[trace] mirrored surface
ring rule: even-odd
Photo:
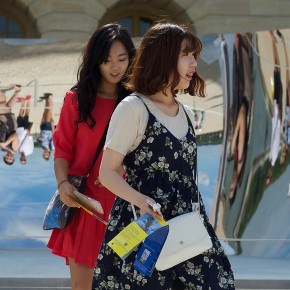
[[[29,158],[28,163],[24,166],[16,159],[13,166],[7,166],[0,162],[1,180],[0,197],[1,201],[0,208],[0,248],[40,248],[45,247],[50,231],[46,231],[42,230],[42,221],[45,210],[56,187],[53,168],[53,160],[45,161],[42,157],[42,148],[35,148],[34,154]],[[198,147],[199,182],[200,189],[208,214],[210,210],[216,185],[221,145],[203,145]],[[1,159],[5,153],[1,152]],[[22,237],[28,236],[27,239]]]
[[[0,244],[0,248],[7,248],[22,247],[20,248],[42,247],[45,239],[36,237],[47,236],[50,234],[42,230],[42,219],[47,205],[56,186],[53,171],[53,158],[46,162],[42,157],[42,148],[35,148],[35,152],[28,157],[28,161],[26,165],[22,165],[19,161],[19,156],[15,156],[15,161],[13,166],[7,166],[2,161],[4,152],[1,152],[1,162],[0,164],[1,178],[0,199],[1,197],[0,212],[0,231],[1,235]],[[23,239],[22,236],[32,236],[36,238]],[[16,236],[16,238],[8,238],[8,237]]]
[[[5,70],[0,70],[0,89],[4,91],[7,100],[13,96],[14,90],[9,88],[11,83],[22,85],[18,97],[25,99],[31,95],[29,110],[29,121],[33,123],[30,132],[34,139],[35,145],[33,153],[27,157],[27,165],[20,165],[19,154],[15,154],[15,162],[11,167],[3,163],[4,150],[0,152],[0,176],[1,180],[0,195],[2,202],[0,206],[0,248],[25,248],[44,247],[50,232],[42,231],[42,220],[45,209],[55,189],[55,182],[53,168],[53,152],[47,162],[42,157],[42,150],[38,141],[41,121],[46,109],[50,109],[55,124],[57,124],[65,92],[71,88],[76,81],[76,74],[83,48],[85,43],[81,41],[42,39],[0,39],[0,60]],[[204,48],[199,61],[199,69],[202,75],[206,76],[208,97],[204,99],[183,95],[177,96],[181,101],[191,107],[195,114],[196,120],[196,131],[198,135],[211,134],[218,135],[213,144],[219,145],[200,145],[199,164],[199,182],[207,210],[209,214],[215,190],[220,158],[220,142],[222,134],[223,116],[222,97],[217,54],[213,41],[219,36],[213,35],[211,36],[203,36]],[[18,101],[13,105],[12,110],[16,118],[20,114],[22,101]],[[53,94],[52,102],[48,104],[41,98],[48,92]],[[211,138],[206,137],[200,144],[206,144]],[[140,39],[135,39],[135,45],[139,45]],[[25,110],[28,103],[27,99],[24,106]],[[24,239],[25,235],[31,238]],[[205,156],[206,161],[200,156]]]
[[[288,59],[290,38],[289,29],[277,31],[203,36],[204,49],[198,63],[199,72],[206,80],[208,97],[204,99],[183,95],[177,96],[181,101],[191,107],[196,117],[196,131],[198,135],[205,138],[207,142],[200,142],[198,158],[199,182],[207,212],[211,215],[212,222],[219,237],[229,241],[228,246],[232,253],[252,256],[289,257],[290,235],[287,220],[290,211],[289,122],[289,63]],[[40,98],[47,92],[53,92],[52,114],[56,125],[65,92],[75,83],[83,42],[42,40],[38,41],[19,40],[0,40],[0,59],[6,70],[0,70],[0,89],[8,88],[10,83],[21,84],[21,97],[31,96],[30,119],[33,123],[31,132],[35,141],[39,135],[41,119],[46,105]],[[50,232],[42,231],[42,220],[45,209],[55,189],[52,157],[46,162],[42,157],[42,150],[36,141],[33,154],[27,157],[27,165],[20,165],[18,154],[14,166],[6,166],[2,160],[5,152],[1,151],[0,173],[1,179],[0,195],[1,199],[0,212],[0,248],[25,248],[44,247]],[[216,134],[220,135],[217,145],[204,145]],[[21,108],[21,102],[17,102],[11,111],[17,116]],[[12,96],[12,91],[6,91],[7,97]]]
[[[219,235],[236,240],[229,243],[236,253],[251,256],[276,257],[286,258],[290,256],[290,230],[288,226],[290,207],[290,190],[289,117],[289,98],[290,86],[288,54],[290,54],[289,40],[290,36],[290,30],[268,31],[253,33],[233,34],[223,35],[218,45],[221,71],[223,76],[223,87],[225,98],[225,110],[226,114],[223,165],[220,171],[220,189],[217,194],[217,201],[214,205],[214,223]]]

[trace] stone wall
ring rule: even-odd
[[[9,3],[19,9],[20,7],[24,12],[23,19],[30,17],[36,31],[40,38],[77,39],[87,39],[98,25],[103,23],[110,19],[117,17],[119,13],[126,11],[139,12],[146,15],[150,13],[155,18],[166,16],[184,23],[193,23],[193,26],[197,33],[202,34],[223,33],[266,30],[269,29],[288,28],[290,24],[289,22],[290,10],[290,1],[280,0],[175,0],[168,1],[156,0],[131,1],[127,0],[85,0],[81,1],[77,0],[6,0],[5,4],[0,4],[0,9]]]

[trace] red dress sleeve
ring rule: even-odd
[[[76,136],[77,128],[76,121],[78,117],[78,110],[76,92],[70,91],[66,93],[63,105],[61,111],[59,121],[57,125],[53,136],[53,140],[55,148],[54,158],[63,158],[69,162],[70,164],[74,157],[74,149],[76,141]]]

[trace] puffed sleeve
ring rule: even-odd
[[[76,121],[78,117],[78,113],[76,93],[74,91],[70,91],[66,93],[63,105],[61,111],[59,121],[56,128],[53,136],[53,140],[55,148],[54,158],[62,158],[66,159],[69,163],[73,160],[74,156],[74,150],[76,139],[76,134],[77,128]]]

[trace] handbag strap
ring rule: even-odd
[[[26,133],[23,139],[18,147],[18,148],[17,152],[20,152],[21,147],[23,144],[28,135],[27,130]]]
[[[198,200],[197,206],[193,201],[193,200],[191,201],[192,205],[192,210],[194,211],[198,210],[198,211],[200,215],[200,194],[198,188],[198,174],[197,169],[198,171],[197,166],[197,146],[196,146],[195,163],[194,174],[194,178],[196,185]]]
[[[191,200],[192,207],[192,211],[196,211],[198,208],[199,214],[200,212],[200,199],[198,187],[198,177],[197,160],[197,143],[196,146],[196,153],[194,159],[195,166],[194,167],[194,180],[196,184],[197,193],[198,197],[198,200],[197,204],[192,201],[194,200]],[[179,103],[183,109],[186,116],[188,122],[188,126],[190,126],[193,131],[193,132],[196,138],[196,136],[195,131],[192,123],[185,109],[183,104],[179,102]]]
[[[91,171],[94,166],[95,163],[98,158],[98,157],[104,146],[108,129],[109,128],[109,124],[111,119],[111,116],[108,122],[101,138],[99,143],[92,163],[86,176],[87,179]],[[121,100],[118,96],[113,112],[114,111],[118,104],[119,104]]]
[[[94,158],[93,163],[92,163],[86,176],[88,179],[88,175],[89,176],[91,171],[94,166],[95,163],[98,158],[99,155],[103,148],[105,142],[106,136],[108,129],[109,125],[109,121],[104,131],[101,139],[98,145]]]

